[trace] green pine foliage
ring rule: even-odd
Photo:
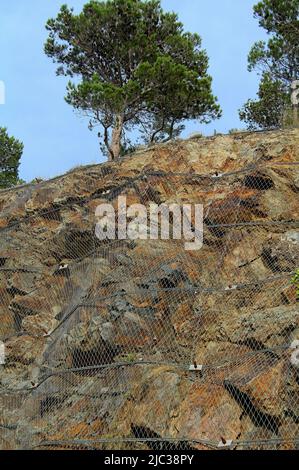
[[[45,47],[46,54],[58,64],[57,73],[76,79],[69,83],[65,100],[77,110],[89,117],[90,129],[100,125],[99,137],[110,159],[118,159],[122,152],[123,144],[131,130],[138,130],[145,143],[161,142],[176,137],[182,131],[185,120],[196,119],[205,124],[221,116],[221,110],[216,98],[212,93],[212,80],[208,72],[208,57],[206,52],[201,46],[201,39],[198,35],[185,32],[176,14],[163,12],[159,0],[117,0],[99,1],[93,0],[87,3],[80,14],[76,15],[73,10],[64,5],[55,19],[50,19],[46,26],[49,34]]]
[[[258,71],[262,75],[257,100],[248,100],[240,111],[240,119],[246,123],[249,130],[262,129],[269,129],[282,127],[285,119],[285,114],[291,106],[291,82],[299,78],[299,0],[263,0],[254,6],[254,15],[261,27],[265,29],[269,37],[269,41],[259,41],[254,44],[248,56],[248,71]]]
[[[20,161],[23,151],[23,144],[19,141],[13,137],[10,137],[7,132],[7,129],[0,127],[0,189],[7,188],[11,187],[20,183],[21,181],[18,176],[18,172]]]

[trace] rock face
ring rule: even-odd
[[[0,444],[3,449],[46,448],[149,449],[210,449],[231,441],[231,449],[259,448],[294,449],[299,445],[299,372],[291,345],[299,336],[299,314],[295,291],[290,281],[294,270],[299,267],[299,130],[288,130],[265,133],[247,133],[209,138],[195,138],[149,148],[119,162],[81,168],[51,181],[0,192],[0,338],[5,344],[5,364],[0,366]],[[201,250],[185,250],[185,240],[100,240],[95,236],[96,208],[102,204],[111,204],[118,213],[118,196],[126,196],[128,204],[202,204],[204,211],[204,240]]]

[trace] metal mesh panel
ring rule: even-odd
[[[147,171],[110,180],[109,171],[101,186],[92,196],[80,196],[80,181],[72,197],[36,211],[23,213],[1,230],[0,273],[0,338],[5,344],[7,359],[0,372],[0,440],[2,448],[77,449],[153,449],[172,450],[220,448],[281,449],[296,448],[299,434],[298,369],[291,362],[291,342],[298,337],[299,315],[295,291],[290,280],[299,263],[298,220],[298,195],[296,189],[286,208],[280,204],[288,181],[298,181],[299,167],[294,164],[281,162],[271,163],[266,162],[225,174],[201,175],[187,173],[182,165],[179,173]],[[204,207],[204,245],[200,251],[186,251],[182,240],[123,240],[99,241],[94,234],[96,205],[104,201],[115,204],[119,195],[126,195],[129,203],[201,203]],[[91,184],[97,176],[89,174]]]

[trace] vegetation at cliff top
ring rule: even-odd
[[[18,172],[20,161],[23,151],[23,144],[18,140],[13,137],[9,136],[6,128],[0,127],[0,189],[7,188],[11,187],[17,184],[23,182],[19,180]]]
[[[254,15],[258,20],[261,27],[265,29],[269,37],[269,41],[259,41],[254,44],[248,56],[248,67],[249,71],[257,70],[261,75],[257,101],[250,98],[240,111],[240,119],[246,123],[249,130],[278,128],[283,125],[287,117],[286,110],[291,104],[291,82],[299,78],[299,0],[263,0],[254,6]]]
[[[55,19],[50,19],[46,26],[49,36],[45,45],[45,52],[58,65],[57,74],[76,78],[75,82],[68,82],[66,101],[89,118],[90,129],[98,125],[101,130],[99,134],[103,148],[111,160],[117,159],[128,145],[128,133],[138,130],[145,143],[161,142],[179,135],[183,128],[184,120],[195,119],[206,123],[221,116],[220,107],[212,93],[212,79],[208,74],[208,56],[201,46],[201,39],[199,35],[185,32],[175,13],[165,13],[161,7],[160,0],[115,0],[101,1],[91,0],[84,7],[82,12],[76,16],[73,10],[64,5]]]

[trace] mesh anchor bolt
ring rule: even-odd
[[[236,290],[238,287],[238,285],[227,285],[229,286],[225,287],[225,291],[227,291]]]
[[[43,338],[49,338],[51,336],[52,332],[53,331],[48,332],[43,334]]]
[[[223,438],[221,438],[221,440],[218,445],[218,448],[232,447],[231,446],[233,442],[233,440],[227,440]]]
[[[68,267],[69,267],[67,263],[61,263],[59,266],[59,271],[60,271],[68,269]]]
[[[198,365],[194,360],[194,363],[189,366],[189,371],[201,372],[203,368],[203,365]]]

